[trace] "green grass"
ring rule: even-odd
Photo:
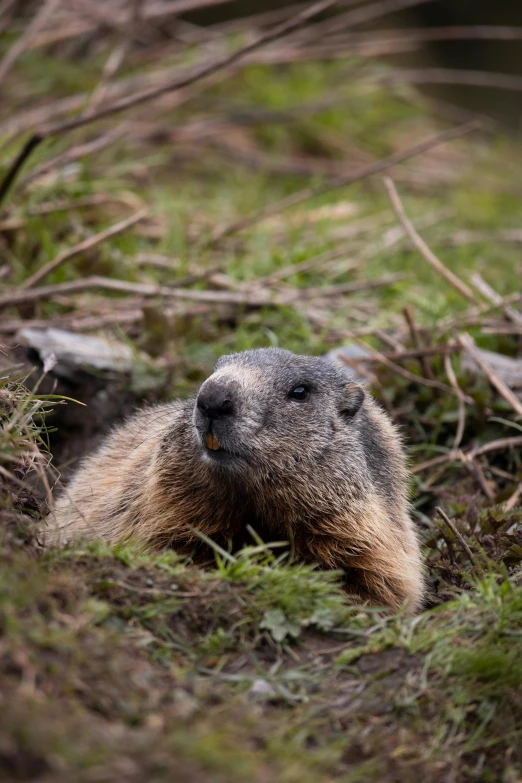
[[[182,765],[201,767],[213,779],[242,780],[245,774],[262,781],[265,769],[282,780],[398,780],[458,771],[457,780],[495,780],[501,769],[507,781],[520,762],[522,673],[516,648],[522,633],[522,597],[514,582],[491,575],[477,581],[454,601],[412,620],[345,605],[330,575],[278,562],[266,551],[245,551],[213,572],[201,573],[169,555],[151,556],[125,547],[114,551],[95,547],[52,554],[38,563],[22,552],[1,559],[0,602],[3,634],[2,675],[4,693],[19,692],[15,703],[2,715],[3,730],[11,737],[6,765],[25,755],[52,772],[87,780],[89,774],[104,774],[125,757],[144,775],[163,768],[157,779],[166,780]],[[264,696],[254,697],[255,682],[264,681]],[[102,733],[101,726],[107,721],[119,731]],[[72,716],[64,724],[58,713]]]

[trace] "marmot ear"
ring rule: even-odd
[[[352,418],[359,410],[365,398],[365,392],[363,387],[352,381],[345,385],[344,389],[343,398],[341,404],[341,411],[342,415],[348,418]]]

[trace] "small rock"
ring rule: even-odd
[[[198,711],[199,707],[199,702],[186,690],[180,687],[175,687],[173,694],[176,710],[176,714],[183,719],[188,719]]]
[[[518,397],[522,398],[522,359],[517,359],[495,352],[475,347],[477,352],[486,365],[491,368],[494,372]],[[470,355],[463,351],[461,365],[462,369],[467,371],[474,376],[484,376],[484,372]]]
[[[54,328],[39,329],[31,328],[23,328],[16,337],[28,347],[36,351],[42,363],[57,376],[73,380],[80,370],[92,373],[106,372],[119,373],[128,373],[132,371],[134,363],[133,351],[129,346],[117,341],[99,337],[87,336]]]
[[[262,678],[258,678],[253,683],[248,693],[250,698],[255,701],[265,701],[277,698],[277,692],[269,682]]]
[[[361,347],[354,343],[347,343],[349,344],[332,349],[324,355],[326,359],[331,361],[338,366],[344,369],[348,376],[358,381],[365,382],[369,381],[369,372],[364,375],[358,372],[356,368],[343,362],[340,356],[343,356],[349,359],[364,357],[371,357],[370,353]]]

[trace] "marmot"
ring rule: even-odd
[[[58,501],[53,517],[48,519],[46,542],[58,543],[78,537],[116,542],[136,539],[155,549],[170,547],[199,561],[210,553],[197,531],[226,547],[230,541],[237,546],[248,541],[247,529],[250,525],[264,541],[291,540],[297,559],[344,572],[346,591],[362,600],[398,608],[404,603],[412,613],[422,605],[423,575],[417,535],[408,511],[407,473],[401,438],[390,420],[364,388],[326,358],[296,355],[280,348],[266,348],[222,356],[195,398],[180,400],[143,410],[113,431],[96,453],[88,457]]]

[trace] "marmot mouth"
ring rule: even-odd
[[[206,436],[206,444],[207,448],[213,451],[217,451],[222,450],[220,444],[218,440],[212,433],[208,432]]]
[[[211,433],[207,433],[205,437],[205,452],[213,461],[220,462],[234,460],[244,459],[244,455],[237,452],[226,449],[222,446],[216,436]]]

